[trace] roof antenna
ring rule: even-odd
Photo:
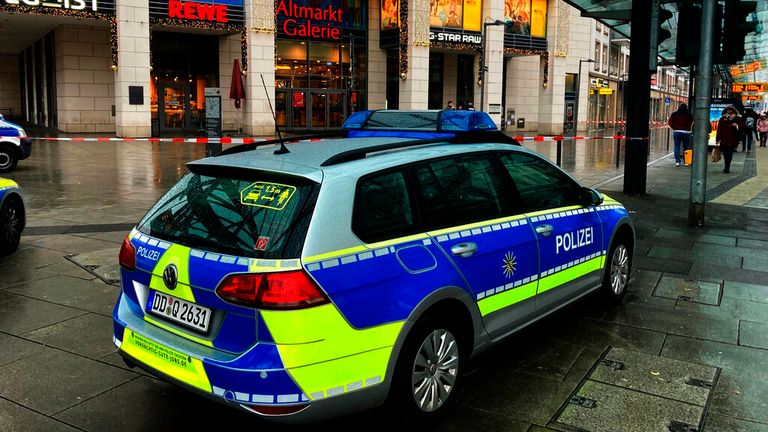
[[[278,135],[278,138],[280,142],[280,149],[275,150],[274,154],[283,154],[290,153],[286,147],[282,138],[278,123],[276,119],[275,111],[274,111],[269,94],[266,87],[265,82],[263,78],[263,74],[260,74],[261,79],[263,87],[265,91],[265,94],[270,107],[271,112],[273,116],[273,120],[275,121],[275,128]]]

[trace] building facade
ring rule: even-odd
[[[251,135],[273,135],[276,123],[283,131],[298,131],[336,129],[352,111],[387,108],[412,109],[439,109],[449,104],[486,110],[501,127],[510,131],[552,134],[574,131],[575,123],[616,117],[622,77],[626,72],[627,48],[594,51],[596,63],[585,65],[597,43],[617,46],[598,25],[561,0],[7,0],[0,0],[0,57],[0,112],[30,123],[72,133],[86,132],[134,136],[158,136],[238,130]],[[233,86],[242,98],[238,103],[229,95]],[[602,90],[604,80],[612,93]]]

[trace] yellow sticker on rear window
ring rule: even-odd
[[[288,185],[274,183],[260,182],[255,182],[244,189],[240,192],[241,196],[241,204],[251,206],[261,207],[280,211],[284,209],[296,191],[296,187]]]

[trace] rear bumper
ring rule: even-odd
[[[246,352],[237,356],[206,347],[202,347],[144,321],[129,309],[125,296],[121,295],[113,313],[114,341],[120,355],[126,359],[127,363],[135,365],[164,380],[215,401],[279,423],[300,424],[338,416],[380,405],[387,398],[385,385],[370,386],[336,396],[318,399],[304,393],[283,364],[275,344],[260,342]],[[294,407],[299,411],[289,414],[265,414],[258,412],[259,407],[278,408]]]

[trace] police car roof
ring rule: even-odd
[[[522,147],[490,141],[467,144],[455,143],[450,139],[437,138],[421,140],[398,137],[360,137],[301,141],[287,144],[288,153],[276,154],[279,144],[256,148],[252,150],[202,159],[187,164],[193,172],[196,167],[211,166],[226,168],[238,168],[250,170],[262,170],[307,178],[317,182],[321,182],[324,176],[348,175],[362,174],[406,163],[432,158],[438,156],[496,149],[522,149]],[[325,164],[330,160],[351,152],[352,156],[337,163]],[[393,145],[400,147],[388,148]]]

